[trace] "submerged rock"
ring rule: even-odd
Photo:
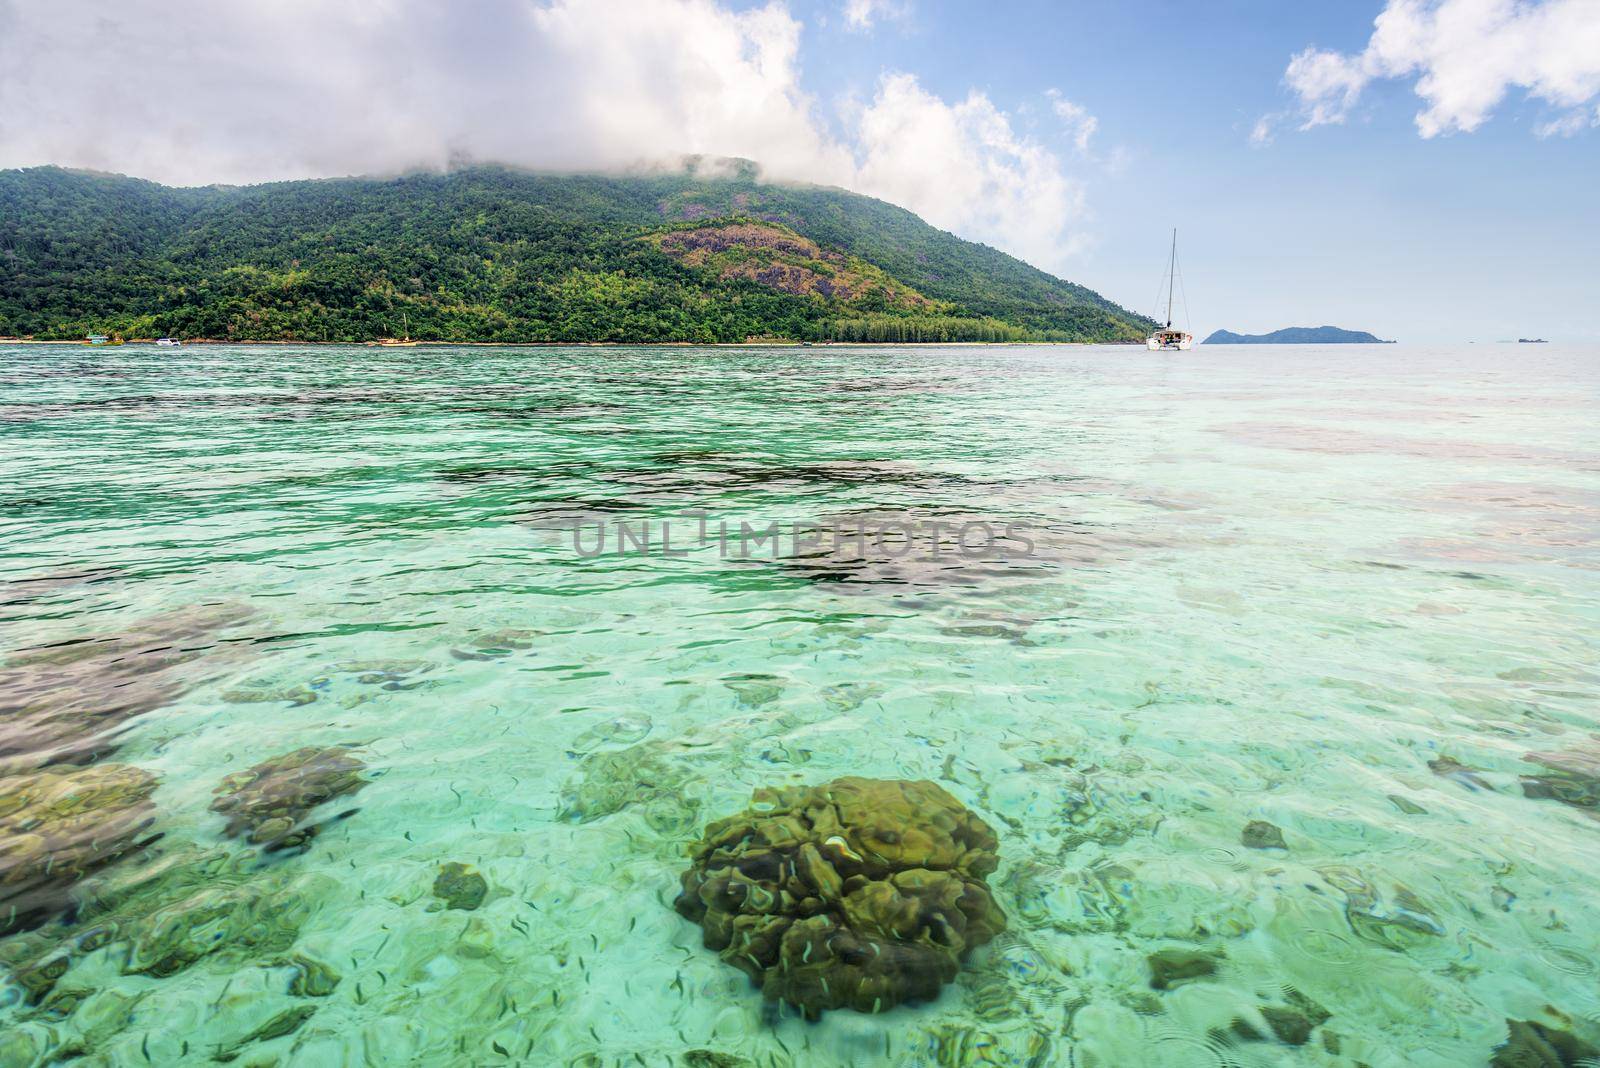
[[[605,746],[625,746],[640,742],[648,735],[652,727],[652,720],[648,715],[641,713],[623,713],[591,726],[579,734],[569,746],[567,751],[569,755],[587,754]]]
[[[209,605],[165,613],[135,621],[123,632],[25,649],[0,662],[0,774],[30,772],[49,765],[86,763],[116,751],[119,734],[133,718],[164,705],[207,680],[225,664],[243,655],[237,647],[220,647],[217,632],[248,617],[239,606]]]
[[[324,748],[306,747],[264,761],[243,772],[228,775],[216,789],[211,809],[227,817],[226,836],[241,837],[269,852],[306,845],[318,832],[318,825],[305,823],[306,818],[317,805],[361,789],[368,781],[360,774],[366,765],[342,745]]]
[[[754,1068],[754,1062],[743,1057],[705,1049],[686,1050],[679,1058],[679,1065],[683,1068]]]
[[[1261,820],[1253,820],[1246,825],[1241,835],[1241,842],[1245,847],[1255,849],[1286,849],[1287,846],[1280,828],[1270,822]]]
[[[1464,764],[1450,756],[1446,755],[1428,761],[1428,767],[1437,776],[1454,781],[1470,790],[1494,792],[1494,787],[1479,775],[1480,770]]]
[[[1286,1045],[1301,1046],[1307,1043],[1316,1028],[1330,1019],[1330,1014],[1312,999],[1291,988],[1285,991],[1287,1005],[1265,1005],[1260,1008],[1261,1017],[1275,1038]],[[1243,1019],[1234,1019],[1231,1029],[1233,1034],[1247,1041],[1265,1041],[1266,1037],[1254,1025]]]
[[[294,996],[323,997],[331,995],[342,979],[339,973],[329,965],[303,953],[296,953],[282,963],[293,969],[294,973],[288,985],[288,992]]]
[[[966,953],[1004,930],[1005,919],[984,882],[997,865],[997,839],[990,827],[933,782],[847,778],[816,787],[757,789],[748,810],[706,826],[674,907],[704,929],[703,943],[750,977],[768,1000],[788,1002],[813,1020],[830,1008],[875,1013],[903,1002],[932,999],[955,976]]]
[[[117,953],[123,972],[167,979],[204,959],[216,957],[234,961],[271,959],[290,952],[307,917],[338,885],[325,876],[306,875],[287,865],[263,870],[250,854],[220,849],[153,854],[148,862],[116,870],[84,886],[75,916],[74,938],[39,947],[47,956],[57,954],[76,959],[111,945],[125,947]],[[308,989],[328,986],[328,976],[307,977]],[[276,963],[300,967],[302,957]]]
[[[1390,794],[1387,799],[1402,812],[1408,815],[1424,815],[1428,813],[1426,809],[1405,797],[1397,794]]]
[[[1540,799],[1553,799],[1581,809],[1600,809],[1600,744],[1589,742],[1572,748],[1550,752],[1528,753],[1526,759],[1545,768],[1541,773],[1522,776],[1521,783],[1525,797]]]
[[[85,876],[153,840],[145,834],[153,821],[154,807],[149,800],[158,782],[154,775],[128,764],[103,764],[82,768],[49,769],[0,779],[0,933],[34,925],[68,905],[70,889]]]
[[[1389,894],[1383,894],[1356,869],[1342,866],[1332,866],[1318,871],[1329,884],[1346,896],[1345,914],[1354,932],[1366,940],[1395,949],[1407,950],[1425,938],[1445,935],[1445,929],[1427,904],[1405,886],[1394,883]]]
[[[488,887],[485,879],[476,869],[458,862],[445,862],[440,868],[432,888],[433,895],[442,901],[444,908],[469,911],[477,909],[486,897]]]
[[[583,758],[577,774],[565,784],[560,796],[559,820],[584,824],[636,806],[641,807],[650,826],[665,833],[686,829],[698,814],[699,802],[686,791],[696,774],[682,757],[682,745],[664,740],[643,742],[621,749],[592,752]]]
[[[1569,1033],[1536,1022],[1507,1019],[1508,1039],[1497,1048],[1490,1062],[1491,1068],[1577,1068],[1581,1064],[1591,1063],[1600,1058],[1600,1050]]]
[[[132,917],[124,932],[132,944],[123,972],[163,978],[177,974],[204,958],[225,949],[234,955],[250,952],[283,953],[293,945],[311,905],[277,889],[246,882],[236,886],[220,885],[201,887],[185,897],[164,902],[153,912]]]
[[[317,1006],[304,1004],[289,1007],[278,1013],[241,1038],[229,1048],[213,1055],[213,1062],[228,1063],[238,1058],[242,1049],[254,1043],[270,1041],[294,1033],[317,1011]]]
[[[1147,959],[1151,972],[1151,989],[1168,990],[1189,981],[1211,976],[1215,973],[1220,954],[1203,951],[1173,948],[1161,950],[1150,955]]]

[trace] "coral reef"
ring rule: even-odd
[[[149,799],[158,782],[154,776],[133,766],[103,763],[85,768],[58,768],[0,778],[0,933],[33,925],[69,904],[69,891],[83,877],[123,855],[143,847],[150,839],[144,834],[153,821],[154,808]]]
[[[877,1012],[904,1002],[932,999],[957,975],[962,957],[1004,929],[1005,919],[984,882],[997,865],[997,839],[990,827],[933,782],[846,778],[815,787],[757,789],[748,810],[710,824],[692,849],[693,865],[682,875],[682,891],[675,904],[680,913],[703,926],[703,943],[728,963],[746,972],[769,1000],[788,1002],[813,1020],[830,1008]]]
[[[368,781],[360,774],[366,765],[342,745],[323,748],[306,747],[268,759],[243,772],[228,775],[215,790],[211,809],[227,817],[226,836],[242,837],[269,852],[306,845],[319,829],[317,825],[304,822],[312,810],[325,802],[361,789]]]

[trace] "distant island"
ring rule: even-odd
[[[1547,343],[1547,340],[1542,338],[1519,338],[1517,343],[1538,344]]]
[[[1385,341],[1368,332],[1347,330],[1331,326],[1285,328],[1270,333],[1258,335],[1243,335],[1224,330],[1218,330],[1205,339],[1204,344],[1392,344],[1392,341]]]
[[[835,188],[766,182],[753,162],[724,161],[709,178],[690,162],[682,171],[628,175],[556,175],[489,166],[395,177],[297,181],[239,187],[172,188],[131,178],[46,167],[0,171],[0,335],[47,340],[171,338],[227,341],[366,342],[388,337],[456,343],[1031,342],[1141,343],[1156,325],[1149,319],[988,246],[959,239],[897,206]]]

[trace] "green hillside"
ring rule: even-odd
[[[761,183],[747,166],[731,178],[705,179],[682,174],[623,177],[542,175],[492,167],[387,179],[339,179],[179,190],[134,179],[49,168],[0,171],[0,336],[76,339],[88,333],[249,340],[363,341],[401,333],[440,341],[740,341],[763,338],[917,341],[982,340],[1129,341],[1141,339],[1152,324],[1082,287],[1055,278],[1003,253],[935,229],[904,209],[838,189]]]

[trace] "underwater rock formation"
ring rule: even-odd
[[[984,882],[997,866],[997,839],[991,828],[933,782],[845,778],[821,786],[755,790],[749,810],[710,824],[692,850],[693,864],[683,875],[676,910],[704,928],[703,943],[749,976],[768,1000],[788,1002],[813,1021],[830,1008],[874,1013],[904,1002],[932,999],[957,975],[962,957],[1004,929],[1005,919]]]
[[[1589,1064],[1600,1058],[1600,1050],[1569,1033],[1534,1022],[1507,1019],[1508,1035],[1507,1041],[1497,1048],[1490,1062],[1491,1068],[1576,1068],[1581,1064]]]
[[[684,759],[685,745],[668,740],[642,742],[622,749],[595,751],[583,757],[578,773],[565,784],[561,792],[558,820],[583,824],[638,806],[650,826],[666,835],[687,829],[698,816],[699,801],[687,791],[696,774]]]
[[[485,879],[476,869],[464,864],[452,861],[442,864],[432,887],[432,894],[441,901],[445,909],[471,911],[477,909],[486,897],[488,887]]]
[[[1259,1010],[1262,1020],[1277,1041],[1290,1046],[1303,1046],[1309,1041],[1315,1029],[1330,1019],[1332,1015],[1320,1005],[1293,988],[1285,989],[1286,1005],[1262,1005]],[[1266,1041],[1266,1036],[1253,1024],[1244,1018],[1236,1018],[1230,1027],[1233,1035],[1245,1041]],[[1337,1044],[1337,1039],[1325,1033],[1324,1038],[1325,1048],[1330,1042]]]
[[[1252,820],[1244,828],[1241,835],[1241,842],[1245,847],[1255,849],[1286,849],[1287,846],[1280,828],[1268,821]]]
[[[1494,792],[1494,787],[1478,774],[1481,770],[1462,763],[1453,757],[1446,755],[1428,761],[1427,766],[1435,775],[1454,781],[1470,790]]]
[[[1428,905],[1404,885],[1393,884],[1390,893],[1386,895],[1368,881],[1359,870],[1344,865],[1317,869],[1328,884],[1346,895],[1345,915],[1354,933],[1373,943],[1404,951],[1429,938],[1446,935],[1446,930]]]
[[[1215,974],[1220,954],[1203,951],[1173,948],[1158,951],[1147,958],[1151,973],[1150,988],[1157,990],[1168,990],[1189,981],[1205,978]]]
[[[306,845],[319,829],[317,825],[303,822],[314,808],[331,799],[360,790],[368,781],[359,774],[366,766],[343,745],[323,748],[306,747],[266,760],[243,772],[228,775],[215,790],[211,809],[227,817],[226,836],[241,837],[269,852]]]
[[[34,925],[69,904],[69,891],[80,879],[120,857],[149,843],[144,834],[153,821],[154,807],[149,800],[158,782],[152,774],[125,764],[102,764],[83,768],[50,769],[0,779],[0,933]]]
[[[1526,759],[1547,769],[1541,773],[1522,776],[1521,783],[1525,797],[1540,799],[1554,799],[1578,808],[1593,810],[1600,809],[1600,741],[1591,741],[1572,748],[1551,752],[1534,752],[1527,754]]]
[[[116,750],[118,734],[132,718],[171,702],[186,691],[207,681],[213,672],[242,655],[237,648],[217,648],[216,633],[248,617],[248,612],[238,606],[212,605],[160,614],[136,621],[124,632],[23,650],[0,662],[0,774],[33,771],[48,765],[86,763]],[[205,657],[204,669],[194,662]]]
[[[320,901],[328,899],[339,885],[325,875],[307,875],[288,865],[263,870],[250,853],[222,849],[152,852],[148,862],[108,869],[81,884],[74,893],[74,922],[69,926],[50,926],[0,939],[0,965],[23,990],[26,1005],[36,1007],[38,1017],[58,1021],[77,1016],[83,994],[105,983],[94,955],[110,946],[123,974],[165,979],[178,975],[203,960],[216,959],[221,970],[240,968],[247,962],[288,969],[287,992],[294,996],[327,997],[341,981],[337,972],[297,945],[301,929]],[[83,961],[91,964],[87,975],[74,977],[71,970]]]

